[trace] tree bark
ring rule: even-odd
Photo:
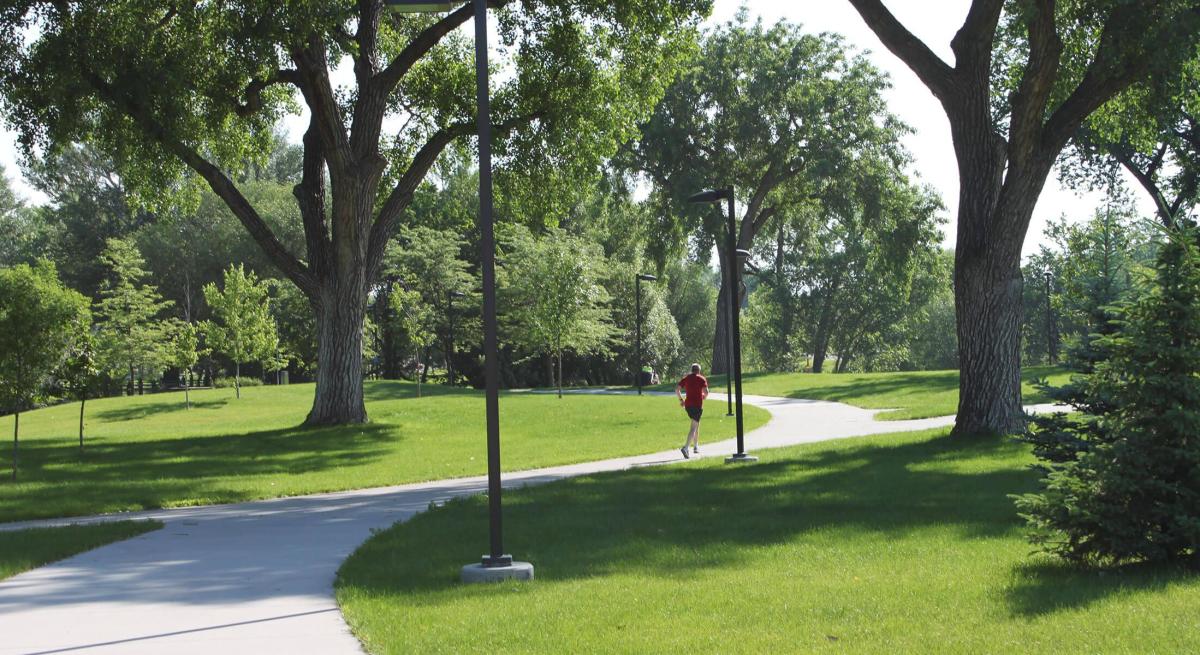
[[[720,375],[729,373],[730,338],[731,336],[729,318],[728,285],[726,281],[721,287],[718,294],[717,303],[716,324],[713,345],[713,354],[710,366],[712,375]],[[725,280],[723,272],[721,279]]]
[[[364,402],[362,358],[362,330],[365,308],[358,295],[324,292],[316,306],[318,337],[318,359],[316,391],[313,407],[306,420],[307,425],[323,425],[347,423],[364,423],[368,420]]]
[[[562,362],[562,351],[560,350],[557,354],[557,380],[558,398],[562,399],[562,371],[563,367]]]
[[[240,362],[235,362],[235,395],[237,399],[240,399]]]
[[[840,284],[841,275],[837,274],[824,296],[820,315],[814,336],[812,373],[822,373],[825,360],[827,356],[833,322],[834,308],[836,300],[837,289]]]
[[[86,399],[84,396],[81,400],[79,419],[79,447],[81,452],[84,450],[84,415]]]

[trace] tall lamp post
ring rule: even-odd
[[[534,567],[527,562],[514,562],[511,555],[504,553],[502,538],[500,449],[498,400],[499,380],[495,274],[495,254],[492,185],[490,100],[489,93],[487,24],[487,0],[471,0],[474,10],[478,146],[479,152],[479,186],[480,208],[479,218],[483,299],[487,452],[488,456],[489,551],[478,564],[469,564],[462,568],[461,575],[463,582],[482,582],[506,579],[533,579]],[[394,12],[415,13],[448,11],[455,3],[408,0],[385,0],[385,5]]]
[[[727,397],[727,416],[734,416],[733,395],[732,385],[734,364],[733,359],[732,332],[732,310],[728,307],[726,315],[717,319],[726,321],[729,334],[726,341]],[[727,198],[730,230],[732,225],[734,213],[734,201],[733,188],[728,189],[710,190],[697,193],[687,198],[688,203],[711,203]],[[727,281],[730,271],[727,270],[722,284],[729,288]]]
[[[638,395],[642,395],[642,367],[641,332],[642,317],[640,293],[640,282],[645,281],[651,282],[657,280],[656,276],[645,274],[637,274],[635,277],[635,295],[636,299],[635,308],[635,344],[636,356],[635,369],[635,373]]]
[[[741,262],[749,256],[750,252],[736,248],[736,225],[733,188],[701,191],[689,197],[687,201],[695,203],[715,202],[723,199],[727,201],[726,249],[729,271],[727,277],[727,295],[730,306],[730,325],[733,363],[729,377],[733,378],[736,397],[736,417],[737,451],[732,457],[725,459],[726,463],[745,463],[757,461],[757,457],[745,453],[740,346],[740,295],[739,291]]]
[[[448,342],[446,357],[448,380],[449,386],[454,386],[455,382],[455,373],[453,360],[455,339],[454,336],[454,321],[453,300],[465,297],[465,293],[458,291],[449,291],[447,295]]]

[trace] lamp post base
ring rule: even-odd
[[[466,565],[461,568],[461,582],[468,584],[498,582],[509,580],[516,580],[525,581],[534,579],[534,568],[532,564],[527,562],[512,561],[509,556],[507,562],[490,565],[486,562]]]
[[[759,461],[758,457],[742,453],[731,456],[725,459],[725,463],[728,464],[753,463]]]

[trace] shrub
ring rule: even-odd
[[[1074,404],[1079,412],[1036,419],[1038,429],[1029,437],[1046,473],[1041,493],[1018,496],[1015,501],[1031,529],[1030,540],[1041,549],[1073,561],[1104,564],[1125,562],[1186,560],[1200,565],[1200,257],[1196,248],[1197,229],[1179,229],[1159,252],[1153,281],[1136,302],[1117,309],[1114,333],[1097,338],[1108,359],[1096,362],[1093,372],[1082,376],[1056,396]]]

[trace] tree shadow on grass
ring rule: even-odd
[[[1011,612],[1016,616],[1029,618],[1084,607],[1117,594],[1159,592],[1174,585],[1200,581],[1200,574],[1181,565],[1148,564],[1143,563],[1100,569],[1071,564],[1042,555],[1035,561],[1025,562],[1015,567],[1013,574],[1017,582],[1006,591],[1006,600]]]
[[[122,443],[102,442],[90,444],[81,456],[74,446],[34,442],[22,447],[19,482],[0,484],[0,522],[17,520],[212,502],[233,502],[269,496],[252,484],[231,486],[228,479],[278,475],[290,476],[363,465],[386,456],[404,436],[404,431],[394,424],[369,424],[352,426],[308,428],[301,426],[236,435],[153,439]]]
[[[91,418],[112,422],[136,420],[153,415],[176,412],[180,413],[190,411],[184,401],[181,399],[177,401],[144,403],[87,412]],[[195,400],[191,401],[191,410],[210,410],[223,408],[230,402],[230,398],[216,398],[218,399]]]
[[[896,540],[925,527],[950,527],[968,541],[1012,534],[1019,522],[1007,494],[1030,489],[1036,477],[1015,459],[1024,447],[1004,439],[953,440],[946,437],[887,446],[871,445],[822,449],[790,458],[735,469],[716,464],[588,476],[505,495],[506,540],[511,551],[538,563],[541,579],[585,578],[631,572],[666,577],[690,575],[693,569],[733,565],[749,548],[787,543],[802,535],[832,529],[875,534]],[[407,594],[455,588],[458,566],[478,558],[479,525],[486,525],[486,502],[474,497],[422,515],[371,540],[346,563],[341,572],[342,583],[374,593]],[[974,466],[981,461],[1013,456],[1011,467]]]
[[[364,383],[364,394],[365,400],[370,402],[383,401],[417,399],[417,385],[413,382],[394,380],[375,380]],[[421,397],[452,396],[469,396],[481,393],[472,389],[460,387],[453,387],[437,384],[422,384],[421,389]]]

